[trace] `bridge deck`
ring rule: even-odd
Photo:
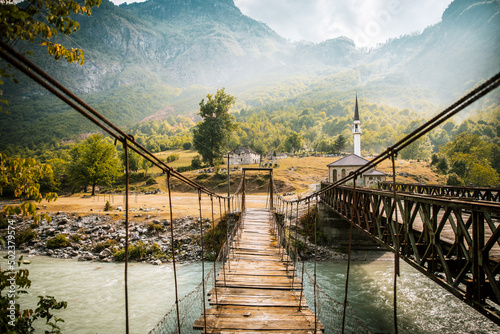
[[[224,267],[225,271],[221,269],[216,281],[216,287],[209,292],[209,302],[212,308],[205,310],[205,316],[201,316],[194,324],[194,329],[199,329],[206,333],[316,333],[321,333],[324,329],[318,319],[316,323],[314,314],[307,306],[304,295],[301,296],[302,284],[301,280],[294,276],[294,268],[288,257],[279,250],[272,226],[272,217],[270,211],[252,209],[245,212],[237,239],[234,244],[228,262]]]

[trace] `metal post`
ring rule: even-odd
[[[125,153],[125,157],[126,179],[126,187],[125,191],[126,195],[125,211],[125,227],[126,231],[125,242],[125,270],[124,274],[125,286],[125,300],[126,322],[126,333],[129,334],[129,318],[128,295],[128,257],[129,235],[129,204],[128,200],[129,190],[129,165],[128,146],[127,141],[125,138],[123,142]]]
[[[273,196],[273,172],[274,171],[270,170],[270,210],[272,211],[274,207]]]

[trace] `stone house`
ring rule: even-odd
[[[256,164],[260,163],[261,156],[250,148],[245,146],[237,148],[229,153],[229,165],[243,165]]]

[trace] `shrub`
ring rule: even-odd
[[[153,223],[148,223],[147,228],[148,232],[151,233],[158,233],[163,232],[164,228],[161,225]]]
[[[74,233],[69,236],[70,240],[74,242],[79,242],[82,238],[82,234],[78,233]]]
[[[465,184],[464,180],[461,178],[455,173],[452,173],[448,175],[448,176],[446,185],[455,186],[464,186]]]
[[[16,233],[15,240],[16,244],[19,245],[23,244],[35,238],[36,238],[37,234],[36,231],[31,228],[27,228],[23,230]]]
[[[92,249],[93,252],[95,253],[99,253],[105,249],[105,248],[109,248],[109,247],[118,245],[118,243],[116,240],[112,239],[109,239],[104,242],[100,242],[95,245]]]
[[[48,239],[46,244],[48,249],[62,248],[67,247],[69,243],[69,242],[65,235],[61,234],[59,234],[54,237],[50,239]]]
[[[192,159],[191,164],[192,169],[198,169],[202,168],[202,161],[200,155],[197,155]]]
[[[210,175],[206,173],[200,173],[202,174],[198,174],[195,179],[198,180],[203,180],[211,177],[210,176]]]
[[[112,207],[110,203],[108,202],[110,201],[106,201],[104,208],[104,211],[111,211],[112,209]]]
[[[179,154],[172,154],[168,156],[167,155],[166,162],[169,163],[175,161],[179,159]]]
[[[188,150],[191,149],[192,145],[190,142],[184,142],[182,146],[184,150]]]
[[[140,260],[146,256],[147,254],[147,248],[146,244],[142,241],[140,241],[133,245],[129,245],[128,250],[128,259],[131,260]],[[112,255],[114,256],[115,260],[120,261],[124,261],[125,259],[125,250],[123,249],[124,250],[119,250]]]
[[[153,185],[157,184],[157,182],[154,177],[150,176],[146,181],[146,185]]]

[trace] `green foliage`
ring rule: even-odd
[[[182,147],[184,150],[190,150],[192,146],[191,142],[187,142],[183,144]]]
[[[120,174],[119,162],[117,157],[116,148],[100,135],[92,135],[80,144],[74,146],[70,152],[71,160],[68,167],[68,174],[72,185],[76,188],[81,187],[86,188],[89,184],[92,188],[92,196],[95,195],[95,189],[96,185],[111,185]]]
[[[118,245],[118,243],[116,240],[112,239],[108,239],[107,241],[101,242],[96,243],[92,250],[95,253],[99,253],[103,251],[104,249]]]
[[[448,175],[446,185],[453,186],[464,186],[465,184],[465,183],[456,173],[452,173]]]
[[[77,31],[80,27],[78,22],[69,17],[74,14],[82,14],[91,15],[91,8],[100,4],[101,0],[86,0],[82,3],[74,0],[34,0],[28,4],[26,3],[20,5],[11,0],[2,0],[0,8],[0,37],[5,40],[15,40],[19,39],[28,41],[32,43],[38,42],[40,46],[46,46],[48,53],[57,60],[64,58],[69,62],[77,62],[83,65],[84,61],[83,51],[79,49],[68,49],[61,44],[55,43],[51,41],[60,33],[65,35],[69,35]]]
[[[314,236],[315,230],[317,234],[317,229],[318,211],[316,205],[314,205],[300,218],[299,222],[300,224],[302,235],[309,239],[310,242],[314,243],[315,234]]]
[[[447,173],[449,168],[449,166],[446,158],[444,157],[439,159],[436,165],[437,170],[439,174],[443,174],[443,175]]]
[[[49,239],[46,241],[47,248],[52,249],[63,248],[68,246],[69,242],[65,235],[61,234],[59,234],[54,237]]]
[[[129,170],[133,172],[137,172],[139,169],[141,165],[143,158],[138,154],[133,151],[129,150],[129,155],[128,160],[129,166]],[[126,161],[125,152],[121,150],[119,155],[121,160],[124,167],[125,168]]]
[[[8,256],[3,257],[9,260],[7,269],[0,270],[0,333],[31,333],[34,331],[33,324],[37,319],[45,319],[46,325],[50,327],[50,331],[46,329],[45,333],[60,333],[60,329],[57,325],[58,322],[62,322],[63,320],[53,315],[50,310],[56,310],[67,307],[67,302],[57,302],[55,298],[51,296],[39,297],[38,305],[34,312],[31,308],[22,310],[20,305],[17,301],[18,295],[23,294],[28,294],[28,290],[31,286],[31,281],[29,278],[29,270],[20,268],[23,258],[22,256],[16,261]],[[16,293],[12,293],[11,286],[15,285]]]
[[[37,232],[31,228],[27,228],[16,232],[15,239],[16,245],[21,245],[34,239],[37,237]]]
[[[198,169],[202,168],[203,165],[201,159],[200,155],[197,155],[192,159],[191,164],[191,168],[194,169]]]
[[[232,132],[238,128],[234,121],[235,117],[228,112],[236,101],[234,97],[226,94],[224,88],[218,89],[215,96],[208,94],[207,100],[203,99],[200,103],[200,110],[199,114],[203,120],[197,123],[193,130],[193,139],[195,147],[202,157],[203,161],[207,162],[210,166],[214,166],[214,163],[221,158],[228,149],[228,143]]]
[[[148,177],[145,183],[148,186],[157,184],[157,182],[155,178],[151,176],[149,177]]]
[[[291,152],[300,150],[303,146],[303,139],[301,135],[296,132],[293,132],[286,138],[285,143],[285,147],[286,151]]]
[[[164,257],[165,255],[161,250],[161,249],[157,243],[153,243],[152,245],[146,245],[143,241],[139,241],[136,243],[128,246],[128,250],[129,260],[140,260],[144,259],[148,255],[153,255],[158,258]],[[113,255],[115,260],[120,261],[125,261],[125,251],[126,250],[122,249],[117,251]]]
[[[158,224],[152,223],[148,223],[147,225],[147,229],[149,233],[157,234],[163,232],[164,230],[163,226],[162,226]]]
[[[220,219],[215,224],[215,228],[212,224],[212,227],[206,230],[204,237],[204,243],[206,250],[205,256],[207,260],[211,260],[211,261],[216,259],[222,246],[226,240],[228,228],[230,232],[235,222],[239,219],[238,215],[222,215]]]
[[[53,178],[53,172],[50,165],[38,163],[35,159],[10,158],[0,152],[0,196],[4,190],[11,191],[15,197],[22,197],[26,199],[32,199],[38,203],[43,199],[50,201],[57,199],[57,193],[48,193],[44,195],[40,192],[40,186],[39,182],[44,178]],[[42,217],[49,220],[50,218],[46,215],[41,216],[36,212],[37,206],[32,202],[24,202],[18,206],[6,206],[3,211],[5,214],[13,214],[32,215],[36,224]]]
[[[450,142],[443,146],[440,152],[447,157],[451,164],[450,172],[456,174],[467,184],[471,184],[477,186],[497,186],[500,182],[500,177],[496,168],[497,160],[497,152],[500,152],[500,148],[497,144],[491,143],[481,139],[479,135],[463,132],[456,136],[453,142]]]
[[[402,159],[413,160],[425,160],[431,157],[432,149],[432,145],[429,137],[427,135],[420,138],[413,142],[403,149],[400,153]]]
[[[106,201],[104,208],[104,211],[111,211],[113,209],[110,203],[108,202],[110,201]]]
[[[170,154],[166,159],[166,163],[169,163],[175,161],[179,159],[179,154]]]

